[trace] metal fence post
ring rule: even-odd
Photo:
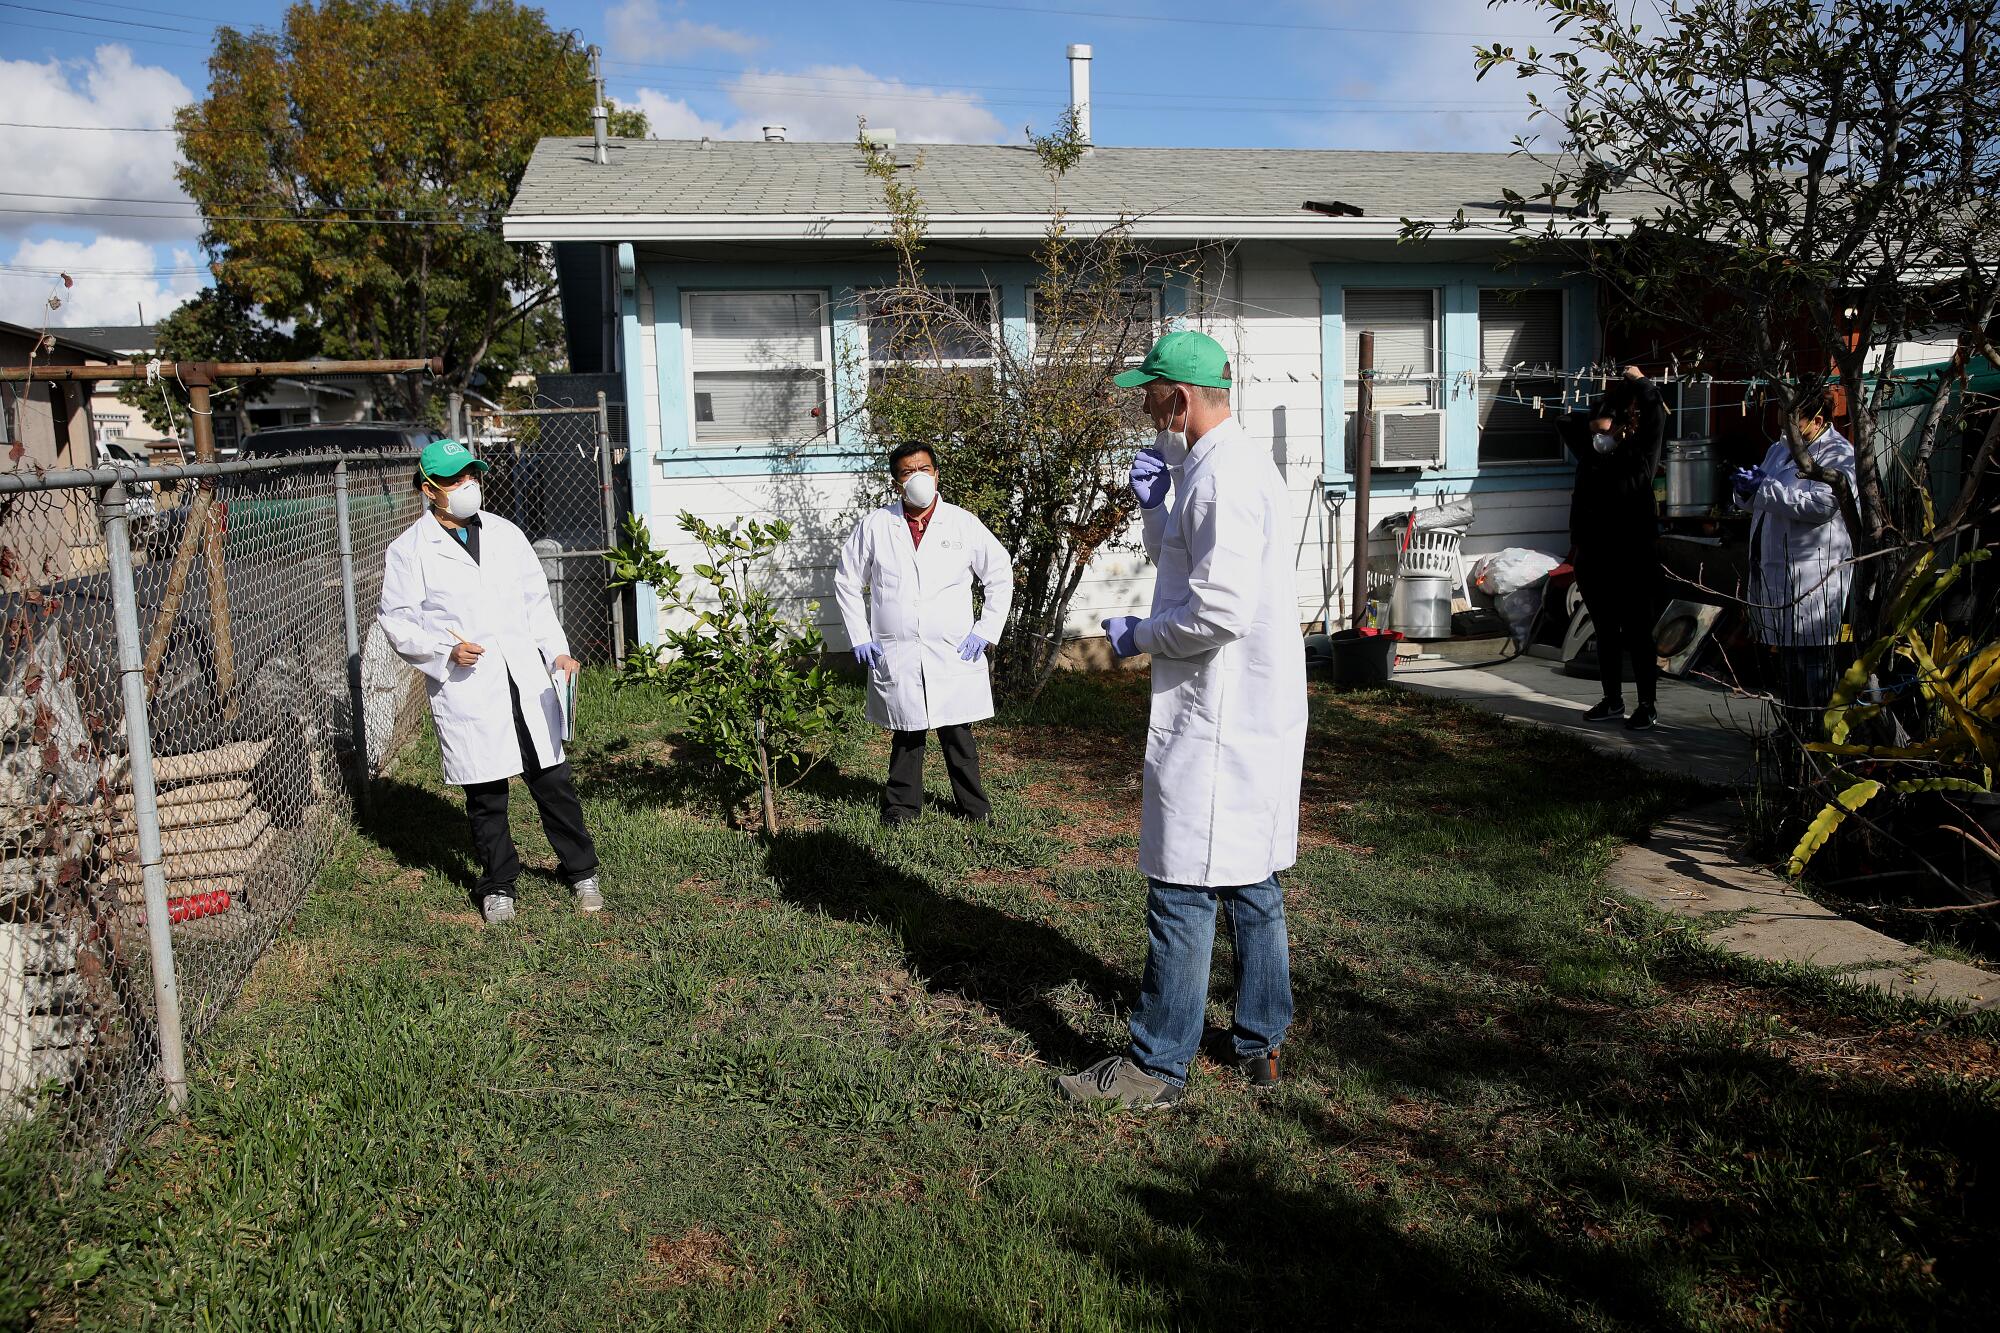
[[[136,593],[130,540],[127,486],[122,480],[105,486],[100,499],[100,519],[107,552],[134,817],[138,841],[155,1005],[161,1074],[169,1108],[178,1112],[186,1103],[187,1093],[181,1012],[173,954]]]
[[[612,445],[609,429],[607,396],[602,390],[597,393],[596,427],[605,528],[605,547],[608,552],[618,547],[617,504],[613,470]],[[622,664],[626,654],[622,589],[610,588],[606,596],[611,623],[614,664]]]
[[[534,541],[531,545],[542,567],[548,587],[551,607],[558,624],[563,621],[565,572],[564,549],[559,541],[545,538]]]
[[[448,409],[447,435],[463,443],[467,443],[463,410],[463,398],[460,393],[454,392],[449,396]]]
[[[368,806],[371,772],[367,733],[366,706],[353,560],[348,461],[343,457],[334,468],[335,508],[347,669],[355,759],[355,797],[357,808],[365,812]]]

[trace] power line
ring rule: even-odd
[[[1134,21],[1149,24],[1184,24],[1217,27],[1309,32],[1411,36],[1461,36],[1490,39],[1502,38],[1532,39],[1550,36],[1547,31],[1532,33],[1509,33],[1486,30],[1456,30],[1379,26],[1285,23],[1231,18],[1227,19],[1088,10],[1029,5],[992,3],[981,0],[887,0],[888,3],[962,9],[989,10],[1007,13],[1033,13],[1055,15],[1067,18],[1092,18]]]
[[[199,33],[201,30],[172,25],[163,25],[122,18],[110,18],[14,3],[9,0],[0,0],[0,8],[22,11],[46,17],[61,17],[86,21],[124,28],[142,28],[163,31],[189,33]]]
[[[186,18],[205,22],[211,19],[212,15],[162,9],[157,7],[113,3],[109,0],[63,0],[68,4],[81,4],[91,8],[100,8],[150,14],[161,16]],[[269,28],[266,24],[251,22],[240,26],[252,29]],[[233,24],[214,24],[215,27],[228,26],[238,26]]]
[[[8,26],[13,30],[28,29],[89,37],[100,41],[113,39],[114,34],[98,31],[24,22],[13,22]],[[206,51],[211,50],[213,43],[188,43],[164,39],[146,38],[146,47],[170,47]]]
[[[1186,112],[1269,115],[1287,113],[1333,115],[1526,115],[1530,107],[1504,107],[1485,104],[1463,107],[1443,105],[1381,107],[1318,105],[1304,103],[1292,108],[1220,105],[1207,101],[1170,102],[1159,105],[1130,105],[1093,99],[1098,110],[1132,110],[1155,114],[1162,112]],[[891,102],[960,105],[976,108],[1012,107],[1047,109],[1052,102],[1017,99],[994,99],[925,92],[843,92],[785,88],[771,90],[772,97],[843,101],[854,103]],[[754,97],[755,91],[725,84],[683,82],[677,90],[726,92],[739,99]],[[622,76],[610,82],[645,89],[638,79]]]
[[[74,202],[154,204],[178,207],[198,207],[197,201],[185,196],[178,198],[91,196],[68,193],[40,193],[0,190],[0,197],[66,200]],[[467,216],[473,215],[464,209],[404,206],[389,204],[373,205],[310,204],[296,206],[309,211],[418,213],[436,215]]]
[[[732,76],[764,82],[803,83],[813,86],[852,85],[874,90],[889,82],[900,83],[904,89],[923,90],[905,81],[876,77],[857,78],[831,75],[798,75],[715,67],[650,63],[606,59],[603,64],[620,68]],[[1512,110],[1514,102],[1442,102],[1435,99],[1399,99],[1266,97],[1232,93],[1223,100],[1239,102],[1338,104],[1397,106],[1432,106],[1449,105]],[[952,81],[948,86],[951,91],[1017,92],[1049,97],[1067,98],[1067,90],[1043,86],[974,84]],[[1189,100],[1181,93],[1153,93],[1102,86],[1094,90],[1097,96],[1180,102]],[[619,82],[638,82],[620,77]]]
[[[466,220],[426,219],[342,218],[285,215],[219,215],[148,213],[106,210],[73,210],[0,207],[0,214],[64,217],[112,217],[181,222],[230,222],[285,223],[303,225],[356,226],[469,227],[472,223]],[[479,216],[468,214],[467,219]]]

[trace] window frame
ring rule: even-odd
[[[688,448],[693,453],[735,453],[764,451],[787,446],[805,447],[834,442],[837,435],[836,362],[834,340],[832,290],[807,286],[683,289],[679,292],[683,392]],[[692,316],[695,301],[708,298],[778,295],[805,296],[814,299],[819,317],[818,338],[820,357],[813,363],[788,367],[748,362],[704,365],[697,371],[695,354],[696,338]],[[824,418],[820,433],[806,440],[767,438],[727,441],[705,441],[700,438],[695,382],[698,374],[779,374],[815,371],[820,377]]]
[[[1473,404],[1476,466],[1480,468],[1536,468],[1564,462],[1568,454],[1552,422],[1548,434],[1551,451],[1548,455],[1532,458],[1488,459],[1485,455],[1486,428],[1478,419],[1480,394],[1489,381],[1506,382],[1512,377],[1506,374],[1488,375],[1483,360],[1485,323],[1479,307],[1487,292],[1553,292],[1557,298],[1558,371],[1567,371],[1573,363],[1570,326],[1572,292],[1566,284],[1482,284],[1476,287],[1473,304],[1475,328],[1474,352],[1476,372],[1473,385]],[[1562,398],[1564,382],[1559,376],[1550,381],[1556,392],[1544,396],[1544,410],[1564,411]],[[1527,377],[1527,382],[1544,382],[1535,377]]]

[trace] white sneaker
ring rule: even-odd
[[[588,913],[599,912],[604,905],[597,875],[576,882],[573,888],[574,899],[577,910]]]
[[[516,916],[515,900],[510,894],[492,893],[485,898],[482,905],[482,918],[487,925],[496,925],[513,921]]]

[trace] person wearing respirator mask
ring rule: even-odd
[[[1736,472],[1732,488],[1736,506],[1751,513],[1749,605],[1752,626],[1758,640],[1776,651],[1780,665],[1780,699],[1788,725],[1808,737],[1818,733],[1816,714],[1825,707],[1833,691],[1835,646],[1840,638],[1853,577],[1853,544],[1833,485],[1802,476],[1782,430],[1758,466]],[[1830,397],[1822,392],[1798,405],[1793,420],[1810,460],[1829,473],[1844,475],[1852,487],[1856,466],[1855,448],[1829,423]]]
[[[960,816],[978,822],[990,822],[992,807],[980,781],[977,748],[969,725],[994,713],[986,652],[1000,636],[1011,606],[1013,574],[1006,551],[974,515],[939,498],[936,458],[927,445],[905,444],[891,452],[890,471],[897,498],[861,519],[843,545],[835,576],[836,603],[856,658],[868,675],[866,717],[892,732],[891,758],[881,806],[885,825],[913,820],[921,813],[926,732],[936,730]],[[971,589],[976,578],[984,590],[984,606],[975,621]]]
[[[520,862],[508,829],[508,781],[523,774],[578,910],[594,913],[602,908],[598,861],[563,750],[564,718],[556,681],[579,672],[554,611],[540,561],[521,530],[503,517],[482,513],[480,477],[488,468],[457,440],[437,440],[420,455],[417,483],[429,509],[387,551],[378,620],[394,650],[423,674],[442,751],[445,781],[465,788],[474,849],[482,867],[475,897],[488,925],[512,920]]]
[[[1060,1093],[1071,1102],[1108,1102],[1132,1109],[1162,1108],[1180,1099],[1202,1036],[1218,903],[1231,919],[1238,980],[1231,1036],[1239,1066],[1254,1087],[1276,1083],[1278,1052],[1293,1018],[1288,935],[1278,874],[1296,861],[1301,780],[1307,721],[1305,661],[1290,535],[1290,502],[1268,447],[1251,439],[1229,412],[1230,368],[1225,350],[1206,334],[1183,330],[1160,337],[1139,368],[1113,377],[1120,388],[1144,387],[1143,407],[1161,433],[1134,462],[1129,481],[1140,503],[1144,544],[1157,569],[1150,615],[1107,619],[1103,628],[1117,657],[1150,653],[1152,701],[1144,764],[1139,870],[1148,878],[1147,927],[1150,946],[1127,1051],[1057,1080]]]
[[[1589,612],[1595,637],[1603,698],[1584,714],[1587,721],[1623,720],[1627,729],[1642,730],[1656,726],[1657,644],[1655,636],[1662,574],[1656,547],[1658,524],[1652,484],[1665,434],[1666,414],[1659,387],[1635,366],[1626,366],[1621,376],[1587,412],[1567,414],[1558,421],[1558,434],[1577,461],[1570,522],[1576,583]],[[1636,709],[1627,717],[1623,694],[1623,660],[1629,659],[1638,696]]]

